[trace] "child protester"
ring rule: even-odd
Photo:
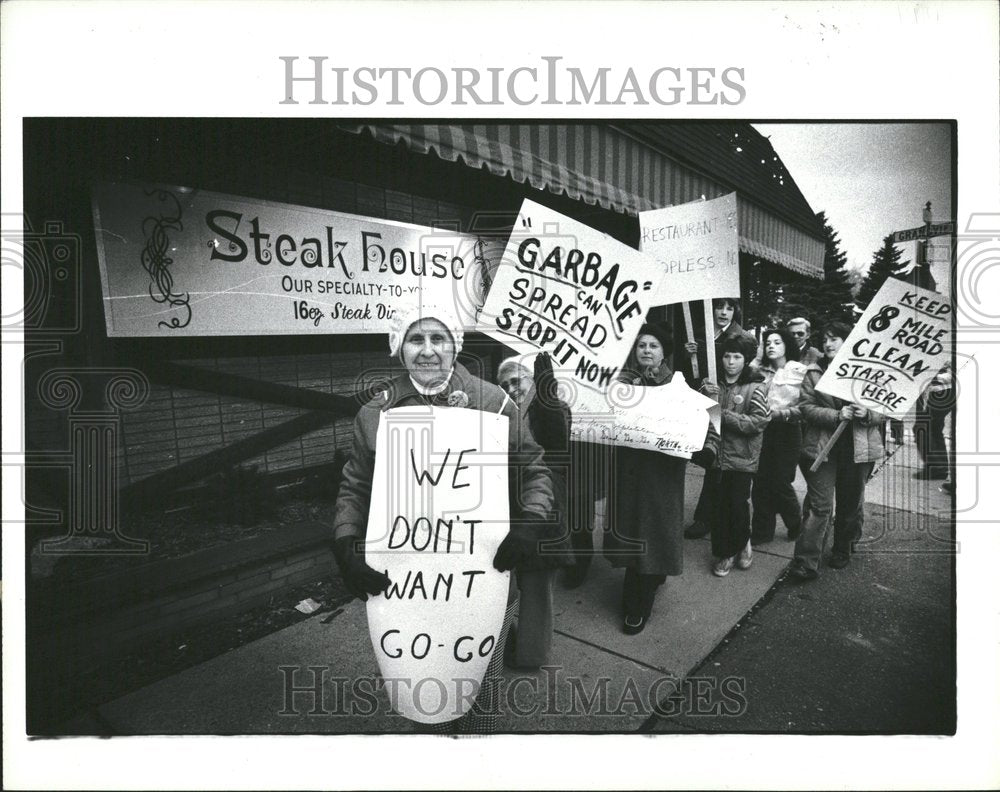
[[[750,364],[756,352],[753,339],[737,336],[723,340],[721,347],[721,366],[717,399],[721,408],[721,441],[716,461],[712,469],[706,473],[706,483],[710,488],[707,501],[710,511],[711,541],[715,561],[713,571],[716,576],[725,577],[735,565],[740,569],[748,569],[752,562],[750,503],[752,481],[757,470],[763,441],[763,433],[771,417],[764,377],[751,369]]]

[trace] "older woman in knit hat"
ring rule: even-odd
[[[366,534],[375,461],[375,443],[380,413],[394,407],[420,404],[466,408],[504,414],[509,419],[508,460],[510,467],[510,531],[496,552],[493,566],[505,572],[536,558],[540,536],[551,532],[553,498],[550,474],[542,461],[542,451],[532,438],[513,401],[496,386],[471,375],[456,359],[465,337],[455,313],[444,306],[423,303],[396,312],[389,334],[390,355],[397,358],[405,369],[359,410],[354,422],[354,446],[343,471],[334,518],[334,554],[348,592],[363,600],[385,591],[390,579],[366,564],[363,543],[356,541]],[[481,698],[497,695],[496,686],[484,684],[475,708],[452,726],[460,730],[489,730],[495,721],[495,702],[482,702]],[[486,677],[497,677],[502,667],[502,650],[511,619],[507,617]]]

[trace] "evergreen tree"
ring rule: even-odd
[[[855,319],[851,277],[846,268],[846,254],[840,250],[840,241],[836,233],[827,220],[824,212],[819,212],[817,217],[823,225],[825,240],[824,279],[820,282],[812,278],[803,278],[775,285],[775,291],[780,294],[781,307],[778,313],[782,322],[799,315],[809,319],[812,329],[811,343],[817,346],[822,337],[823,328],[831,321],[838,320],[852,325]]]
[[[900,263],[901,251],[894,246],[891,235],[887,235],[883,241],[883,246],[875,252],[873,260],[857,294],[856,303],[858,308],[861,312],[867,307],[884,283],[890,277],[899,277],[902,270],[909,266],[909,261]]]

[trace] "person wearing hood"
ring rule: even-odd
[[[642,632],[651,617],[656,592],[669,576],[681,575],[683,571],[684,490],[687,460],[655,451],[613,446],[613,479],[607,495],[606,510],[608,524],[605,529],[603,553],[612,566],[625,569],[622,594],[625,633],[632,635]],[[671,380],[674,371],[665,363],[672,350],[672,334],[666,325],[646,323],[642,326],[619,379],[635,386],[660,387]],[[693,462],[708,467],[714,459],[719,436],[710,425],[705,447],[691,458]]]
[[[573,560],[569,536],[569,514],[567,481],[570,469],[569,440],[572,419],[569,407],[559,398],[550,355],[543,353],[510,357],[501,362],[497,374],[498,383],[517,406],[533,437],[543,449],[543,461],[551,476],[555,516],[558,521],[559,537],[540,543],[536,557],[518,566],[516,570],[519,605],[516,629],[512,629],[508,637],[506,662],[510,667],[520,669],[537,669],[551,661],[551,647],[554,623],[552,589],[553,579],[558,568],[571,566]]]
[[[720,577],[727,576],[735,564],[740,569],[748,569],[752,562],[750,503],[752,480],[758,468],[764,432],[771,418],[765,378],[748,365],[756,353],[756,343],[742,337],[731,337],[723,341],[717,400],[721,408],[721,441],[715,463],[706,475],[703,493],[707,495],[712,551],[715,558],[713,573]]]
[[[860,539],[864,516],[864,491],[875,462],[884,456],[883,426],[885,418],[877,413],[816,390],[818,381],[850,333],[849,325],[834,321],[825,328],[823,345],[825,357],[808,368],[805,374],[799,406],[804,422],[802,454],[812,465],[842,420],[850,423],[815,472],[808,471],[807,480],[810,511],[795,545],[795,555],[790,571],[791,580],[806,581],[815,579],[835,505],[834,536],[830,568],[841,569],[849,564],[854,542]]]
[[[374,472],[376,435],[381,413],[392,408],[413,405],[446,406],[504,414],[508,419],[508,446],[510,521],[509,532],[497,549],[492,566],[504,572],[535,561],[541,541],[559,537],[558,524],[552,521],[553,497],[550,475],[542,460],[542,453],[512,401],[499,387],[475,377],[456,360],[465,336],[461,324],[449,309],[424,303],[396,311],[389,335],[390,355],[399,359],[404,369],[361,408],[354,420],[354,444],[343,471],[334,517],[333,553],[348,592],[363,601],[386,590],[390,578],[369,566],[365,559],[364,538],[367,528]],[[497,681],[502,670],[504,645],[514,610],[509,606],[475,705],[465,716],[446,725],[454,731],[488,731],[495,728],[497,713],[495,697],[499,695]]]

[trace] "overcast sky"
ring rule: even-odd
[[[930,199],[935,222],[954,219],[951,207],[951,136],[948,124],[842,124],[811,124],[754,124],[756,129],[767,136],[814,212],[825,211],[829,222],[838,234],[850,266],[867,268],[886,234],[922,225],[922,207]],[[913,243],[900,246],[904,261],[915,256]]]

